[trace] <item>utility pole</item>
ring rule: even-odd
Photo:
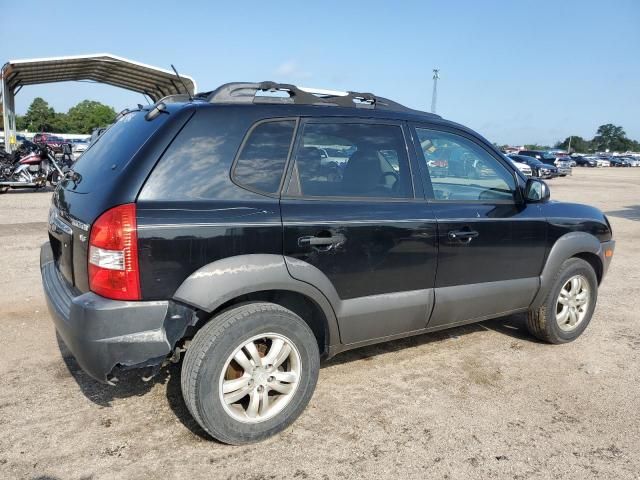
[[[437,68],[433,69],[433,85],[432,100],[431,111],[432,113],[436,113],[437,91],[437,82],[440,77],[439,76],[439,70],[440,69]]]
[[[571,154],[571,146],[572,136],[570,136],[569,139],[568,149],[568,153]]]

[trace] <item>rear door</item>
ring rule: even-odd
[[[437,126],[415,124],[414,128],[418,161],[423,174],[426,197],[432,207],[438,223],[438,241],[439,249],[435,296],[436,303],[429,327],[458,324],[513,312],[528,306],[537,290],[546,246],[546,223],[538,206],[521,202],[517,178],[507,161],[478,139],[464,132]],[[432,168],[438,162],[445,162],[446,168]]]
[[[405,139],[406,128],[399,122],[358,119],[315,118],[302,121],[298,132],[288,185],[281,199],[281,209],[284,228],[284,251],[290,272],[296,278],[317,285],[325,281],[339,320],[342,343],[351,344],[397,335],[425,328],[432,307],[436,260],[436,224],[430,209],[424,203],[421,185],[417,185],[418,199],[415,195],[411,172],[415,167],[414,151],[409,153]]]

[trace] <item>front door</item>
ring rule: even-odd
[[[415,125],[416,148],[425,182],[424,187],[427,199],[437,217],[439,254],[435,288],[435,306],[429,327],[453,325],[514,312],[528,307],[537,290],[546,247],[546,223],[537,204],[524,204],[519,197],[518,182],[513,170],[500,155],[480,140],[468,134],[426,125]]]
[[[299,130],[288,187],[281,200],[281,209],[284,228],[284,251],[290,273],[295,277],[321,287],[336,309],[342,343],[355,344],[424,329],[432,308],[436,261],[436,224],[430,209],[425,207],[421,184],[416,198],[411,172],[414,152],[409,152],[405,138],[406,129],[399,123],[365,120],[328,118],[303,121]]]

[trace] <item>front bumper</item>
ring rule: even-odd
[[[609,268],[615,249],[615,241],[611,239],[610,241],[602,242],[598,254],[599,258],[601,259],[603,270],[602,269],[601,281],[603,280]]]
[[[159,365],[172,350],[176,339],[167,337],[167,319],[172,324],[180,320],[171,313],[170,302],[164,301],[119,301],[104,298],[92,292],[80,293],[63,278],[55,264],[50,244],[47,242],[41,246],[40,264],[43,286],[48,308],[60,336],[80,365],[91,376],[102,383],[112,383],[111,374],[116,366],[145,366]],[[171,328],[172,338],[183,333]]]

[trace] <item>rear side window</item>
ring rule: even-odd
[[[250,132],[237,158],[232,177],[236,183],[249,189],[267,193],[276,193],[279,189],[292,141],[295,125],[295,120],[280,120],[276,121],[269,121],[257,124]]]

